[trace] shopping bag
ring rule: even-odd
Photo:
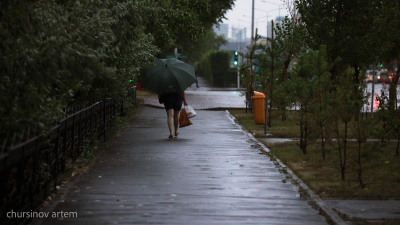
[[[182,127],[188,126],[194,124],[187,118],[186,114],[186,110],[184,109],[182,109],[180,113],[179,124],[180,129]]]
[[[165,95],[158,95],[159,103],[162,104],[165,102]]]
[[[186,107],[185,105],[186,114],[188,118],[192,118],[192,117],[196,116],[196,112],[194,110],[191,106],[187,105]]]

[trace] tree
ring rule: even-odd
[[[334,63],[332,70],[332,80],[335,81],[340,70],[346,70],[347,66],[355,67],[355,71],[353,79],[359,83],[360,70],[361,66],[371,64],[374,60],[375,55],[382,46],[378,39],[376,30],[371,29],[371,25],[382,8],[381,1],[345,0],[326,0],[321,2],[320,0],[298,0],[296,5],[301,16],[301,20],[305,25],[307,32],[307,45],[313,49],[317,49],[322,44],[327,45],[327,54],[331,63]],[[340,62],[335,62],[338,57],[342,59]]]
[[[216,35],[214,42],[214,50],[219,50],[222,45],[224,45],[228,44],[228,42],[223,35]]]
[[[287,78],[287,70],[292,59],[296,56],[298,56],[304,53],[305,47],[304,43],[305,27],[301,24],[297,24],[287,16],[283,19],[282,24],[283,25],[275,27],[277,44],[279,45],[282,50],[281,55],[282,60],[284,65],[282,75],[282,81],[284,82]]]
[[[150,63],[164,49],[176,45],[174,37],[180,32],[184,32],[187,41],[195,40],[204,33],[204,28],[221,19],[226,11],[233,5],[233,0],[212,1],[208,0],[186,1],[175,0],[139,1],[118,0],[104,1],[96,0],[38,1],[6,0],[0,4],[0,77],[2,81],[0,85],[0,116],[0,143],[12,135],[28,129],[44,132],[49,129],[53,121],[62,118],[65,107],[79,102],[97,101],[112,97],[117,100],[125,97],[130,78],[139,76],[139,71]]]
[[[311,128],[312,124],[312,113],[313,105],[317,97],[317,96],[314,92],[313,86],[313,82],[315,78],[315,74],[310,72],[313,67],[314,67],[312,59],[315,53],[311,51],[310,52],[302,55],[298,58],[298,62],[294,68],[293,77],[283,84],[287,92],[292,97],[292,101],[299,107],[296,111],[296,117],[298,120],[298,124],[300,128],[300,142],[298,145],[303,152],[303,154],[307,154],[307,147],[311,138],[312,130]]]
[[[310,118],[315,122],[315,127],[318,131],[319,137],[321,141],[321,151],[323,160],[325,160],[325,143],[326,136],[323,135],[326,131],[326,126],[331,120],[332,114],[331,112],[332,110],[330,106],[331,93],[328,93],[332,86],[332,82],[330,80],[331,75],[329,71],[332,67],[332,64],[327,62],[327,57],[326,53],[325,46],[320,46],[320,49],[317,51],[311,51],[307,53],[309,62],[312,65],[309,69],[308,73],[313,77],[312,86],[314,94],[316,98],[311,106],[312,117]]]
[[[255,77],[254,68],[253,70],[254,64],[254,59],[256,58],[255,51],[261,47],[257,45],[257,41],[261,38],[256,29],[256,33],[252,41],[253,45],[251,46],[247,46],[247,53],[245,54],[241,54],[245,59],[244,63],[239,67],[240,74],[241,74],[245,75],[242,77],[243,83],[246,87],[247,90],[246,97],[247,102],[251,103],[252,101],[251,97],[253,96],[254,85]],[[249,107],[251,113],[252,111],[252,104],[249,104]]]
[[[392,65],[397,67],[397,71],[388,71],[394,75],[391,78],[389,90],[389,100],[388,104],[389,110],[393,113],[395,110],[395,104],[397,100],[396,90],[400,75],[400,31],[398,28],[400,25],[400,2],[395,0],[383,0],[385,1],[380,1],[382,8],[380,12],[374,20],[374,28],[379,34],[379,40],[384,47],[380,53],[380,58],[386,62],[390,62]]]
[[[332,107],[334,115],[334,124],[333,129],[336,136],[337,144],[334,146],[337,151],[338,157],[338,162],[335,166],[341,174],[342,179],[344,182],[347,168],[348,168],[349,146],[350,133],[349,131],[350,127],[350,123],[352,119],[358,113],[364,102],[365,98],[357,99],[353,98],[354,89],[361,84],[355,82],[353,78],[354,76],[354,72],[350,67],[348,69],[342,72],[340,77],[338,76],[335,86],[336,91],[333,96],[330,103]]]
[[[284,21],[282,22],[282,26],[275,27],[277,45],[281,52],[280,58],[283,63],[282,82],[285,82],[287,79],[288,68],[290,63],[294,57],[302,54],[305,50],[304,45],[304,41],[305,27],[301,24],[297,23],[297,20],[291,19],[286,16]],[[286,110],[288,103],[282,100],[280,108],[282,112],[282,121],[286,120]],[[284,100],[282,97],[279,99]]]
[[[225,16],[226,12],[230,10],[234,4],[234,0],[197,0],[191,1],[173,0],[179,7],[183,7],[183,11],[188,13],[183,17],[183,21],[177,21],[176,26],[182,26],[182,29],[175,29],[172,33],[176,43],[173,47],[178,47],[185,50],[188,49],[192,49],[192,46],[196,45],[198,39],[205,35],[212,27],[215,24],[221,23]],[[187,23],[194,23],[189,20],[193,18],[202,23],[197,24],[193,24],[193,27],[199,29],[200,27],[203,31],[194,36],[187,30]],[[169,6],[172,11],[176,9],[175,3]],[[167,48],[161,51],[165,53],[169,49]],[[190,62],[196,62],[195,60]]]
[[[188,61],[193,64],[200,61],[205,54],[211,50],[219,50],[220,46],[228,43],[224,36],[220,35],[216,35],[212,28],[208,29],[204,35],[204,36],[199,37],[199,38],[193,45],[189,45],[184,48],[186,49],[183,49],[184,54],[188,56]]]
[[[272,38],[267,38],[267,40],[270,44],[270,46],[266,48],[265,52],[267,56],[270,60],[270,65],[268,66],[270,70],[270,78],[269,97],[270,101],[269,112],[268,126],[271,127],[272,125],[272,112],[273,92],[274,82],[275,84],[274,72],[276,69],[280,67],[280,57],[283,49],[281,47],[278,43],[277,39],[275,38],[274,37],[274,32],[272,32]],[[273,28],[274,26],[273,19],[271,22],[271,27]]]

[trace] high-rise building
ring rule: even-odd
[[[218,27],[217,25],[213,25],[213,29],[216,34],[219,35],[224,35],[227,40],[228,36],[229,26],[228,24],[218,24]]]

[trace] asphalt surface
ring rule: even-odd
[[[241,95],[241,91],[185,91],[185,95],[189,105],[193,107],[195,110],[202,109],[216,109],[221,110],[246,108],[245,101],[245,97]],[[157,95],[150,96],[144,97],[144,105],[160,108],[164,108],[164,104],[159,104]]]
[[[192,119],[194,125],[181,129],[179,138],[167,139],[168,133],[165,111],[157,108],[163,108],[155,96],[145,98],[145,104],[154,108],[145,107],[140,116],[128,127],[123,130],[112,151],[102,154],[90,171],[66,186],[57,199],[46,206],[45,210],[56,212],[78,212],[78,218],[59,218],[37,219],[30,222],[35,225],[42,224],[326,224],[326,219],[320,215],[318,211],[312,208],[310,198],[302,196],[298,186],[291,183],[287,175],[279,172],[279,168],[257,149],[253,139],[249,139],[240,128],[231,121],[223,111],[209,111],[197,110],[198,116]],[[351,224],[363,224],[367,221],[378,222],[388,219],[400,220],[400,201],[368,200],[323,200],[325,205],[335,210]],[[207,81],[199,77],[199,88],[194,84],[185,92],[189,103],[196,109],[220,109],[245,108],[244,97],[239,94],[242,90],[234,88],[211,88]],[[269,142],[293,141],[293,139],[283,139],[270,137],[258,140]]]
[[[199,84],[199,88],[197,88],[195,82],[190,89],[189,87],[185,92],[185,95],[190,106],[192,106],[195,110],[200,109],[216,109],[220,110],[246,108],[245,100],[245,96],[243,94],[244,89],[230,88],[225,88],[211,87],[209,83],[202,77],[198,77]],[[160,108],[164,108],[163,104],[159,104],[157,95],[151,95],[153,96],[144,97],[144,104],[150,106]]]
[[[310,199],[300,194],[298,186],[290,182],[289,178],[265,155],[256,148],[253,141],[232,121],[224,111],[197,111],[198,115],[192,119],[193,125],[180,129],[179,137],[169,140],[165,109],[144,107],[139,116],[126,128],[122,130],[113,150],[105,152],[100,156],[94,166],[76,182],[53,209],[54,212],[77,212],[78,218],[51,218],[35,221],[45,224],[213,224],[327,224],[326,219],[308,203]]]

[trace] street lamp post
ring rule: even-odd
[[[252,17],[251,32],[252,32],[251,35],[251,46],[253,45],[254,31],[254,0],[252,0]]]
[[[280,8],[278,8],[271,10],[267,11],[255,8],[257,9],[254,10],[258,10],[261,11],[266,12],[266,22],[267,20],[266,28],[267,32],[266,30],[266,37],[268,37],[268,19],[270,16],[269,17],[269,12],[271,12],[279,9],[280,11]]]
[[[278,5],[279,9],[279,16],[280,18],[280,13],[281,5],[279,4],[274,3],[263,0],[261,1],[263,2],[271,4]]]
[[[258,27],[258,22],[260,19],[264,19],[264,17],[258,17],[260,18],[255,18],[256,22],[256,30]],[[244,15],[242,16],[245,17],[251,18],[251,17]],[[269,20],[265,21],[261,21],[260,23],[266,22]],[[240,21],[247,22],[245,21],[239,19]]]

